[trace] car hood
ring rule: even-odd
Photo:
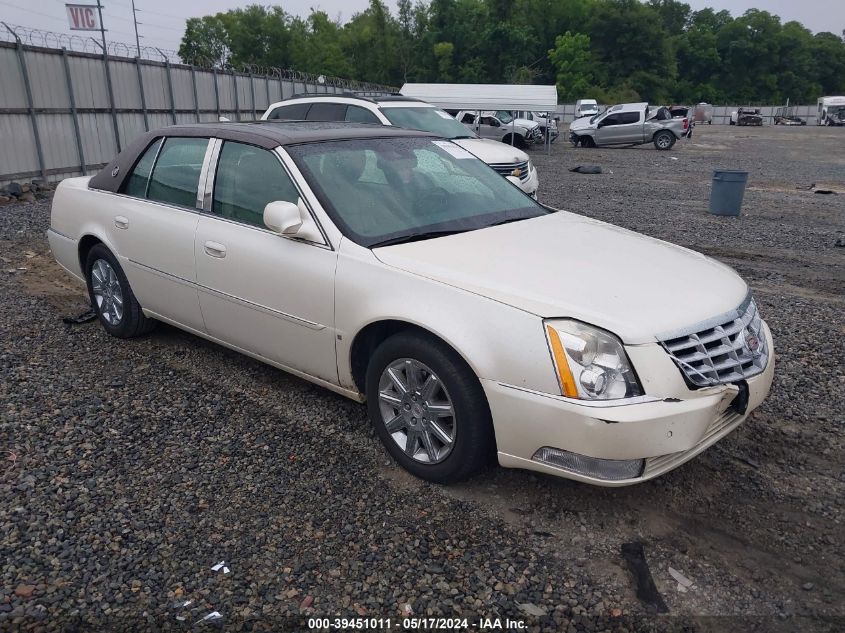
[[[515,121],[516,126],[522,126],[529,130],[532,129],[537,128],[541,125],[537,122],[532,120],[521,118],[517,118],[513,121]],[[504,128],[510,127],[513,124],[509,123],[501,123]]]
[[[507,164],[524,162],[529,160],[528,155],[523,151],[515,147],[510,146],[499,141],[494,141],[490,139],[484,139],[471,138],[467,139],[457,139],[452,141],[467,150],[481,160],[489,164]]]
[[[570,124],[569,129],[573,131],[578,130],[586,129],[591,127],[590,116],[586,116],[573,120]]]
[[[375,256],[387,265],[471,292],[545,318],[570,317],[607,329],[629,344],[653,343],[660,335],[686,328],[735,309],[746,298],[748,286],[732,269],[699,253],[601,222],[563,211],[536,218],[439,238],[374,249]]]

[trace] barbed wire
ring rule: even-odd
[[[217,60],[195,59],[191,65],[202,68],[260,76],[286,81],[297,82],[354,91],[368,91],[382,93],[396,92],[396,88],[373,83],[325,75],[302,72],[297,70],[251,64],[234,65]],[[103,55],[102,43],[96,37],[61,33],[35,28],[3,23],[0,27],[0,40],[14,43],[18,42],[26,46],[40,47]],[[151,61],[183,63],[178,51],[149,46],[138,46],[117,41],[107,41],[107,52],[111,57],[133,59],[137,57]]]

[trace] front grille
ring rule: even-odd
[[[490,164],[490,165],[496,172],[505,177],[513,175],[514,170],[519,169],[520,173],[519,177],[522,182],[526,181],[529,177],[529,164],[527,160],[523,162],[512,163]]]
[[[704,387],[734,382],[757,375],[765,369],[769,354],[760,316],[754,301],[750,295],[732,315],[691,328],[690,332],[661,339],[661,343],[681,370],[689,385],[693,387]]]

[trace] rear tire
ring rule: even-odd
[[[85,276],[92,308],[96,311],[101,324],[108,333],[118,338],[131,338],[143,335],[151,331],[156,326],[156,321],[145,316],[140,305],[137,301],[126,277],[116,258],[101,242],[92,247],[87,256],[85,266]]]
[[[366,391],[369,419],[388,453],[405,469],[420,478],[437,483],[451,483],[465,479],[478,471],[490,460],[495,444],[491,416],[486,398],[478,378],[464,360],[451,348],[435,337],[415,332],[400,332],[383,341],[372,355],[366,373]]]
[[[657,150],[664,151],[671,149],[675,143],[676,139],[673,133],[665,130],[656,133],[653,138],[654,145]]]

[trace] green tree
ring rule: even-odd
[[[594,63],[590,47],[590,38],[585,34],[566,32],[555,39],[555,48],[551,49],[548,54],[552,64],[556,71],[556,83],[559,98],[564,101],[573,101],[588,95],[593,87],[593,74],[592,70]]]
[[[201,66],[215,66],[222,67],[227,65],[230,54],[228,43],[228,35],[220,14],[212,16],[205,16],[201,18],[189,18],[186,22],[186,29],[178,52],[181,59],[186,63]]]

